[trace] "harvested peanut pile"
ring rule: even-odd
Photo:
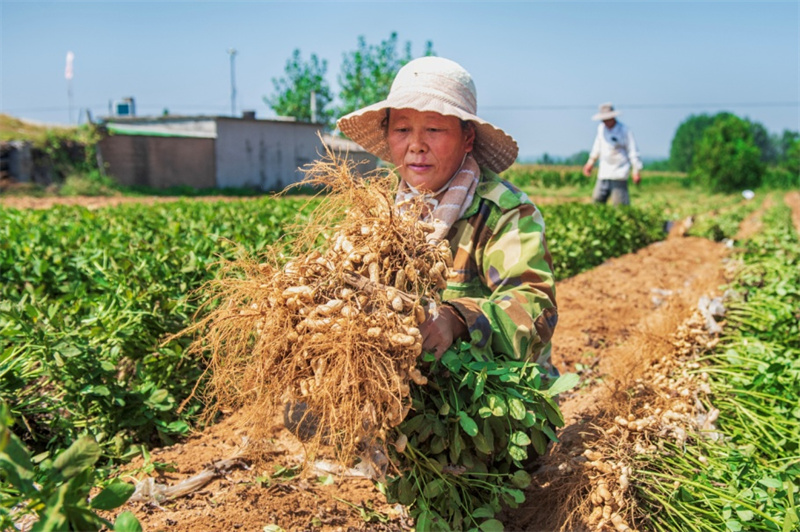
[[[700,370],[701,366],[694,360],[701,354],[713,348],[718,340],[717,334],[708,332],[707,318],[697,311],[692,317],[678,327],[672,340],[672,352],[655,361],[643,377],[636,379],[633,389],[628,390],[629,400],[619,404],[620,410],[628,410],[601,424],[607,428],[594,427],[593,437],[585,441],[583,450],[573,449],[563,457],[556,471],[545,472],[554,490],[568,489],[575,505],[565,525],[566,529],[580,529],[582,525],[588,525],[590,530],[626,532],[635,530],[635,523],[641,523],[646,518],[638,509],[630,488],[635,479],[635,460],[662,452],[657,444],[667,440],[682,445],[690,435],[700,434],[713,435],[719,411],[714,408],[707,409],[708,375]]]
[[[301,229],[287,257],[277,248],[267,250],[259,257],[245,257],[225,265],[221,276],[208,287],[213,293],[206,317],[190,330],[199,334],[191,349],[210,354],[208,401],[217,408],[245,411],[254,439],[270,430],[273,416],[287,405],[304,432],[310,455],[323,442],[339,450],[342,457],[352,456],[361,442],[385,447],[386,430],[400,424],[410,408],[409,382],[426,383],[415,364],[423,346],[418,324],[425,320],[426,311],[435,311],[438,288],[443,288],[451,258],[448,242],[428,242],[433,226],[419,221],[421,204],[409,203],[396,210],[392,197],[396,181],[385,173],[364,178],[354,173],[351,166],[329,158],[309,167],[304,184],[326,187],[328,195],[312,217],[313,223]]]

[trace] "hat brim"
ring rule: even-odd
[[[447,116],[453,116],[473,123],[477,130],[472,153],[477,163],[496,173],[504,171],[515,162],[519,151],[516,141],[501,129],[484,120],[457,107],[437,99],[416,94],[407,98],[397,97],[379,102],[348,114],[338,120],[337,126],[345,135],[369,152],[386,161],[391,162],[391,156],[385,130],[382,125],[387,109],[412,109],[422,112],[434,112]]]
[[[591,120],[600,121],[611,119],[618,116],[622,113],[618,111],[609,111],[611,112],[599,113],[595,114]]]

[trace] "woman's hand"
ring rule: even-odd
[[[439,307],[437,316],[429,315],[427,318],[419,327],[423,340],[423,350],[428,351],[433,353],[436,359],[440,359],[446,350],[457,340],[465,336],[468,331],[465,321],[461,316],[452,306],[447,305],[443,305]]]

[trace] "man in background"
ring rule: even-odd
[[[583,169],[583,174],[588,177],[591,173],[595,162],[599,159],[599,166],[597,180],[592,197],[595,203],[606,203],[610,195],[612,205],[629,205],[630,201],[628,189],[628,176],[631,171],[634,184],[639,185],[641,178],[640,173],[642,166],[632,132],[622,123],[615,119],[621,113],[615,110],[611,102],[600,104],[598,113],[591,118],[603,122],[598,125],[597,132],[589,158]]]

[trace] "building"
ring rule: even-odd
[[[320,125],[284,119],[256,119],[254,112],[248,111],[240,117],[216,116],[108,117],[102,121],[106,133],[98,144],[100,155],[110,176],[121,185],[160,188],[187,186],[197,189],[249,188],[264,191],[277,191],[304,179],[303,166],[324,156],[326,145],[337,154],[345,155],[360,163],[358,171],[365,174],[377,167],[378,159],[350,140],[322,135]]]

